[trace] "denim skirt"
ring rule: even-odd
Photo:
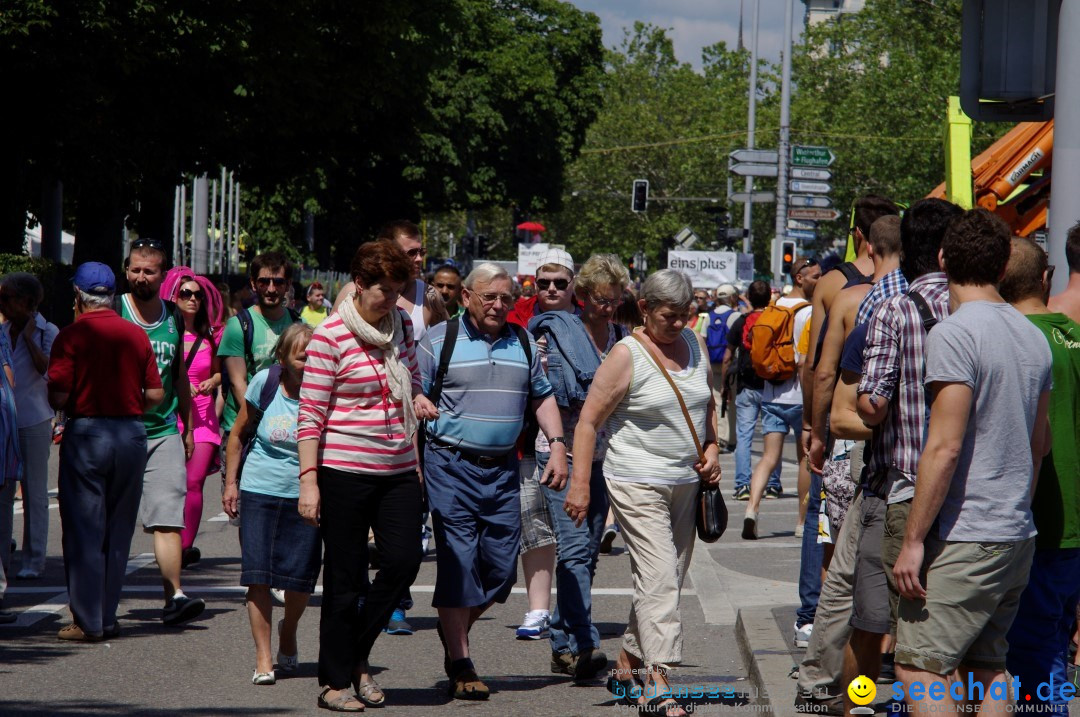
[[[314,591],[321,565],[321,541],[319,529],[305,523],[298,512],[298,498],[284,498],[241,490],[241,504],[243,508],[243,520],[240,528],[242,564],[241,585],[268,585],[272,588],[310,593]]]

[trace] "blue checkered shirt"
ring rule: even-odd
[[[898,267],[887,274],[876,283],[860,304],[856,318],[855,326],[866,323],[870,319],[878,305],[888,297],[906,293],[908,289],[908,283]]]

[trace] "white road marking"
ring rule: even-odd
[[[14,627],[19,628],[31,626],[49,616],[63,611],[68,606],[68,594],[65,586],[48,587],[43,586],[9,588],[7,592],[13,594],[42,593],[60,590],[61,592],[50,599],[21,611],[18,615],[18,619],[14,622],[0,627]],[[129,558],[126,571],[127,576],[145,566],[153,563],[155,559],[153,553],[144,553]],[[157,590],[160,594],[160,586]]]

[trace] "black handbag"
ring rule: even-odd
[[[696,523],[698,536],[703,542],[712,543],[720,539],[725,531],[728,523],[728,512],[719,486],[706,484],[702,481],[699,485],[698,506],[696,512]],[[678,401],[696,447],[700,462],[704,464],[705,460],[704,453],[697,432],[681,394],[668,372],[659,359],[645,343],[635,334],[630,334],[643,346],[673,390]]]
[[[708,486],[701,484],[699,493],[696,520],[697,531],[699,539],[707,543],[717,542],[725,532],[728,521],[728,513],[722,493],[718,486]]]

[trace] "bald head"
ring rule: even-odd
[[[1043,279],[1048,267],[1048,259],[1045,251],[1030,239],[1014,237],[1011,241],[1010,254],[1004,275],[999,286],[999,292],[1006,301],[1014,304],[1024,300],[1034,298],[1045,302],[1048,287],[1044,285]]]

